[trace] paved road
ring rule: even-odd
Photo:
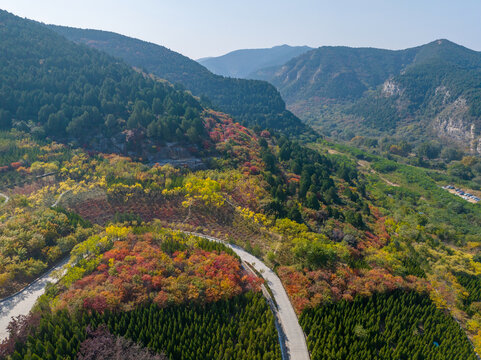
[[[197,233],[189,233],[209,240],[223,243],[229,247],[244,261],[253,266],[256,270],[262,274],[272,292],[274,298],[278,308],[273,309],[277,316],[281,325],[285,342],[287,354],[282,358],[292,360],[309,360],[310,358],[304,334],[302,329],[299,324],[297,316],[285,290],[278,276],[260,260],[236,245],[229,244],[219,239],[209,236]]]
[[[38,298],[44,293],[46,285],[51,282],[56,282],[57,278],[53,276],[54,271],[59,270],[67,263],[68,259],[63,261],[39,278],[19,292],[0,301],[0,341],[8,335],[7,330],[8,323],[10,322],[11,318],[21,315],[26,315],[28,314]]]
[[[219,239],[207,235],[195,233],[189,233],[212,241],[221,242],[232,249],[245,262],[261,273],[271,291],[275,301],[275,305],[271,300],[270,304],[277,319],[280,324],[280,333],[281,348],[284,344],[283,353],[283,360],[308,360],[310,359],[304,334],[299,324],[298,319],[286,292],[280,280],[276,274],[261,261],[238,246],[226,243]],[[0,301],[0,340],[7,336],[7,326],[12,317],[28,314],[38,298],[44,293],[47,283],[58,280],[53,276],[53,272],[61,269],[69,260],[65,260],[21,291],[12,296]],[[265,294],[267,298],[270,295]]]

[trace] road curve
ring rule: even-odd
[[[217,238],[198,233],[186,232],[185,233],[193,235],[217,242],[220,242],[231,248],[241,259],[249,264],[262,274],[267,284],[271,290],[276,303],[278,307],[273,309],[281,325],[285,342],[287,353],[286,358],[290,360],[309,360],[310,358],[304,334],[302,329],[299,324],[297,316],[286,292],[278,276],[260,260],[243,249],[238,246],[227,243]]]
[[[278,276],[259,259],[237,246],[225,242],[220,239],[199,233],[183,232],[189,234],[207,239],[211,241],[220,242],[231,248],[241,259],[242,261],[247,263],[260,273],[261,273],[271,291],[275,301],[274,305],[271,301],[271,307],[280,325],[282,333],[279,338],[284,342],[283,360],[309,360],[310,358],[304,334],[299,324],[297,316],[285,290]],[[67,259],[53,268],[35,281],[19,292],[0,301],[0,341],[7,336],[7,326],[11,319],[19,315],[27,315],[39,297],[44,293],[46,285],[50,282],[54,282],[58,279],[52,275],[54,272],[61,269],[68,261]]]
[[[21,315],[27,315],[39,297],[44,293],[46,285],[49,283],[56,282],[57,278],[54,276],[54,272],[61,269],[68,261],[68,258],[51,269],[26,287],[20,291],[4,299],[0,300],[0,341],[8,335],[7,326],[12,318]]]

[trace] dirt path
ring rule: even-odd
[[[0,197],[3,197],[5,199],[3,203],[1,204],[0,205],[4,205],[8,202],[10,198],[6,195],[2,193],[0,193]]]
[[[369,172],[373,174],[376,174],[382,180],[389,185],[395,187],[399,187],[399,185],[390,181],[371,168],[370,163],[364,160],[358,160],[357,163],[360,167],[364,168]],[[336,150],[328,148],[327,151],[330,154],[335,154],[342,155],[342,153]]]
[[[378,176],[380,176],[378,177],[389,185],[395,187],[399,187],[399,185],[390,181],[389,180],[385,178],[373,169],[371,168],[370,163],[364,160],[358,160],[357,162],[359,166],[366,169],[369,172]]]
[[[56,207],[61,200],[64,195],[65,194],[71,191],[72,190],[67,190],[63,192],[62,192],[57,199],[51,206],[52,208]]]
[[[338,151],[330,148],[328,148],[327,151],[329,154],[334,154],[341,155],[343,154]]]

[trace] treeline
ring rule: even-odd
[[[472,347],[464,332],[452,318],[435,307],[427,296],[412,292],[396,291],[392,293],[376,294],[368,298],[360,297],[351,302],[343,301],[304,311],[300,318],[300,322],[306,334],[312,360],[327,360],[331,359],[348,360],[360,359],[431,360],[473,360],[477,359]]]
[[[199,143],[205,132],[200,116],[201,106],[189,93],[174,90],[168,83],[153,80],[135,71],[106,54],[90,48],[72,43],[41,24],[18,18],[2,10],[0,17],[2,24],[0,30],[0,129],[8,129],[12,127],[29,132],[39,137],[66,138],[77,140],[79,144],[84,144],[99,136],[110,137],[118,135],[125,130],[138,131],[124,136],[124,141],[146,137],[156,142],[181,141]]]
[[[137,308],[129,312],[79,314],[73,317],[66,312],[60,312],[50,315],[45,315],[24,343],[17,343],[11,360],[30,359],[75,359],[81,343],[87,338],[86,326],[89,325],[96,328],[102,324],[106,325],[111,333],[127,338],[158,353],[164,353],[170,360],[225,359],[247,359],[260,360],[281,359],[279,344],[273,316],[265,300],[260,293],[249,292],[226,301],[221,301],[204,305],[175,306],[164,308],[160,308],[154,304]]]

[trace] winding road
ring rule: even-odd
[[[31,283],[23,289],[12,295],[0,300],[0,341],[8,335],[7,327],[11,319],[20,315],[27,315],[39,297],[44,293],[46,285],[57,281],[58,279],[55,274],[58,270],[62,269],[64,265],[68,263],[68,258],[67,258],[49,270],[44,274]],[[10,198],[6,195],[0,192],[0,197],[4,197],[5,201],[1,205],[6,204]],[[59,196],[59,199],[51,206],[55,208],[66,191]]]
[[[278,276],[259,259],[237,246],[225,242],[220,239],[199,233],[185,232],[184,233],[204,238],[213,241],[222,243],[231,248],[241,259],[243,263],[259,272],[264,278],[271,292],[263,291],[276,318],[283,360],[309,360],[310,358],[304,334],[299,324],[297,316],[285,290]],[[57,277],[54,276],[54,272],[61,269],[68,261],[68,259],[60,263],[35,281],[19,292],[11,296],[0,301],[0,340],[7,336],[7,326],[11,319],[19,315],[27,315],[39,297],[43,294],[48,283],[57,281]],[[269,294],[272,294],[274,300],[273,302]]]
[[[283,360],[309,360],[310,358],[304,334],[302,329],[299,324],[297,316],[286,292],[278,276],[259,259],[237,246],[225,242],[217,238],[198,233],[185,232],[187,233],[213,241],[222,243],[231,248],[243,261],[247,263],[260,273],[261,273],[270,289],[275,300],[276,306],[272,303],[271,307],[279,322],[283,333],[279,338],[284,339],[286,353],[283,352]]]

